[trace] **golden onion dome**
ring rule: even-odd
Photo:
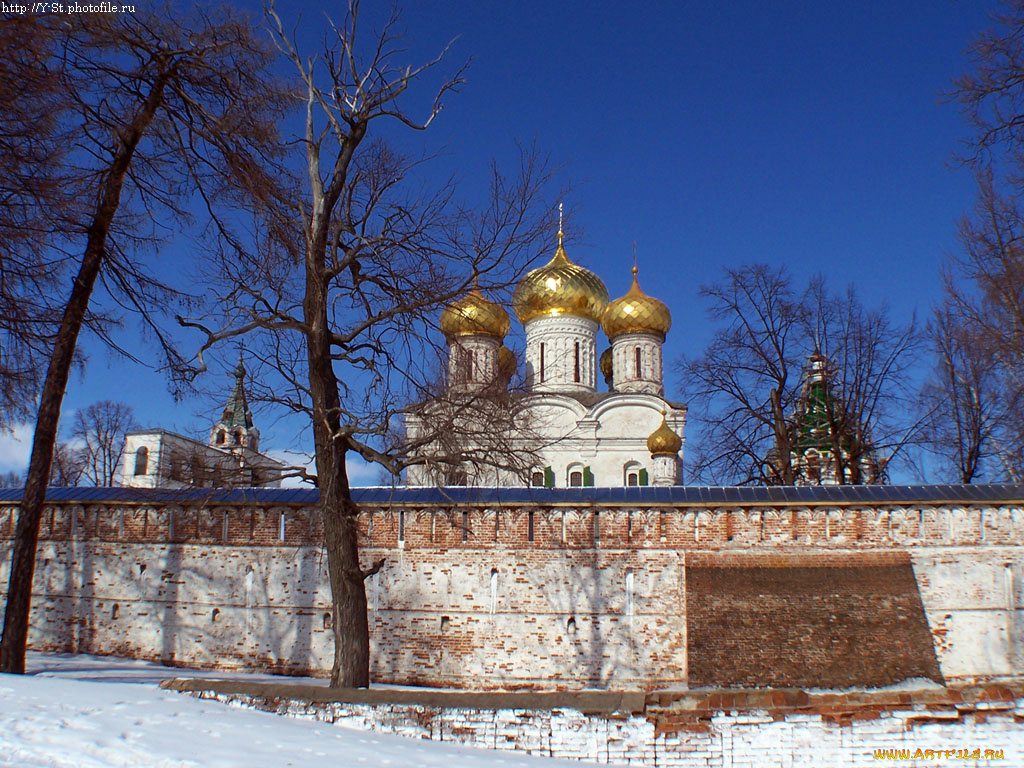
[[[521,323],[543,316],[571,315],[590,319],[599,322],[609,300],[609,295],[604,284],[598,276],[568,259],[563,246],[563,233],[560,226],[558,233],[558,245],[554,257],[545,265],[529,272],[518,285],[513,295],[513,308]]]
[[[634,265],[632,285],[624,296],[613,301],[609,304],[602,318],[602,326],[609,339],[628,333],[642,333],[657,334],[664,338],[671,326],[671,315],[667,306],[658,299],[648,296],[640,289],[637,279],[638,268]]]
[[[609,347],[603,351],[599,358],[599,368],[605,380],[610,380],[613,375],[613,357],[612,348]]]
[[[476,335],[486,335],[502,338],[508,333],[510,326],[509,315],[503,307],[485,298],[474,281],[474,288],[465,296],[457,300],[445,308],[441,314],[440,325],[442,332],[449,338]]]
[[[662,424],[647,438],[647,447],[652,456],[663,455],[674,455],[678,453],[682,446],[682,440],[667,424],[666,417],[663,412]]]
[[[518,366],[518,362],[514,353],[507,347],[503,345],[498,348],[498,370],[501,376],[506,379],[511,379],[516,372]]]

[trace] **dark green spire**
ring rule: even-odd
[[[235,372],[235,383],[234,388],[224,410],[220,424],[226,428],[237,427],[252,428],[253,424],[251,412],[248,407],[244,386],[244,380],[246,373],[243,363],[241,353]]]

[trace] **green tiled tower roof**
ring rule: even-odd
[[[244,386],[244,380],[246,373],[241,356],[234,372],[235,376],[235,384],[231,395],[226,405],[219,424],[227,428],[236,427],[243,427],[250,430],[253,426],[252,414],[248,406]]]

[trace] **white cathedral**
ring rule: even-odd
[[[516,417],[530,437],[512,436],[507,445],[518,445],[530,463],[517,471],[469,464],[456,482],[472,485],[528,485],[549,487],[679,485],[686,407],[664,397],[662,345],[672,322],[667,305],[641,291],[634,266],[632,285],[625,295],[611,302],[604,282],[594,273],[570,261],[563,246],[563,230],[559,224],[557,252],[547,264],[528,273],[516,287],[512,306],[525,331],[525,394],[515,400]],[[511,326],[508,313],[476,288],[444,309],[439,323],[449,345],[447,392],[469,396],[498,387],[507,388],[518,361],[503,342]],[[437,468],[425,463],[407,469],[407,485],[453,484],[451,478],[439,478]],[[406,438],[414,442],[427,432],[424,419],[414,411],[406,416]],[[599,334],[602,330],[611,345],[598,355]],[[608,390],[599,389],[598,369]]]

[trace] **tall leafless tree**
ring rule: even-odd
[[[136,427],[131,407],[122,402],[104,400],[90,405],[76,413],[70,439],[79,444],[84,464],[82,475],[92,485],[104,487],[113,486],[123,453],[125,432]]]
[[[1001,473],[995,450],[996,433],[1000,430],[999,410],[1000,394],[997,368],[985,344],[979,342],[963,323],[959,312],[947,304],[936,311],[927,331],[936,363],[932,373],[922,389],[922,403],[925,416],[924,445],[942,462],[942,471],[947,479],[967,484],[984,477],[998,477]]]
[[[915,317],[904,326],[893,323],[885,307],[867,308],[850,285],[842,294],[829,293],[821,278],[815,278],[810,285],[810,316],[814,322],[813,336],[817,347],[829,362],[831,398],[828,404],[829,430],[833,440],[832,451],[840,481],[855,484],[877,482],[885,476],[885,466],[920,439],[921,420],[913,416],[913,382],[910,374],[917,357],[921,339]]]
[[[69,200],[61,175],[62,161],[66,150],[64,117],[70,105],[61,88],[61,64],[56,54],[59,43],[57,26],[34,17],[10,13],[0,20],[0,88],[0,154],[4,169],[0,177],[0,373],[0,428],[29,417],[39,392],[46,355],[56,328],[53,304],[50,299],[66,265],[46,247],[57,234],[54,213],[64,211]]]
[[[689,413],[700,414],[702,434],[692,454],[691,473],[712,483],[793,484],[796,475],[790,459],[794,436],[793,413],[799,393],[800,373],[809,351],[806,335],[809,313],[804,297],[794,291],[789,273],[783,268],[755,265],[726,270],[722,282],[701,287],[700,295],[709,301],[708,316],[720,325],[703,354],[680,363],[685,395],[692,401]],[[770,454],[778,457],[774,463],[765,460]]]
[[[805,365],[813,353],[825,357],[831,394],[824,407],[838,482],[877,482],[878,475],[864,476],[865,466],[883,466],[915,439],[920,425],[907,417],[910,392],[906,376],[919,338],[913,321],[906,328],[893,324],[884,309],[866,309],[852,288],[841,294],[830,293],[819,276],[798,292],[785,269],[755,265],[727,271],[722,282],[701,288],[701,295],[711,300],[709,316],[720,323],[703,355],[681,362],[684,391],[697,407],[691,407],[701,430],[692,471],[699,478],[718,483],[787,485],[798,481],[800,470],[791,459],[801,432],[798,409]]]
[[[1024,346],[1024,252],[1020,243],[1024,230],[1024,213],[1019,202],[1024,192],[1024,1],[1007,0],[994,18],[994,26],[979,37],[971,47],[972,69],[956,81],[952,97],[959,103],[974,132],[961,156],[976,172],[979,196],[974,211],[963,219],[959,228],[960,249],[944,273],[947,299],[933,326],[937,373],[925,397],[943,393],[954,407],[955,426],[945,432],[943,446],[933,443],[947,466],[963,480],[983,476],[1020,482],[1024,475]]]
[[[26,16],[25,36],[53,36],[38,64],[58,79],[60,133],[71,142],[53,174],[66,194],[66,207],[45,212],[56,221],[63,236],[51,243],[75,274],[69,297],[61,300],[40,393],[29,468],[18,518],[0,654],[0,671],[23,673],[38,532],[56,441],[61,405],[80,332],[87,323],[111,344],[112,320],[90,303],[97,284],[112,298],[110,305],[135,311],[139,329],[162,343],[171,364],[179,362],[156,317],[158,310],[181,296],[144,270],[146,251],[154,248],[159,236],[189,221],[195,197],[208,207],[260,195],[273,187],[273,179],[260,174],[265,164],[256,161],[266,146],[276,146],[274,124],[268,113],[276,98],[265,69],[270,57],[235,11],[140,7],[138,14],[86,14]]]
[[[262,249],[227,254],[217,279],[227,284],[226,318],[219,327],[195,318],[181,321],[206,333],[203,351],[215,343],[245,334],[250,357],[262,362],[255,379],[276,376],[269,398],[310,418],[333,604],[335,649],[331,685],[362,687],[369,685],[369,633],[364,580],[384,565],[360,562],[358,509],[351,492],[345,457],[352,453],[397,475],[411,463],[425,460],[415,449],[437,442],[448,419],[430,419],[436,430],[406,444],[396,428],[406,407],[436,394],[437,322],[444,304],[468,292],[476,278],[485,292],[505,289],[540,250],[541,220],[551,213],[538,196],[549,172],[533,153],[525,152],[517,177],[510,181],[494,169],[489,197],[481,207],[461,205],[451,182],[432,189],[423,175],[424,160],[406,158],[383,139],[386,127],[425,130],[441,112],[443,101],[462,81],[462,68],[447,66],[446,52],[422,66],[406,66],[394,11],[378,35],[359,34],[360,5],[353,0],[340,24],[329,23],[325,44],[313,57],[302,53],[273,8],[268,14],[278,47],[297,75],[305,133],[298,140],[303,165],[286,206],[261,210]],[[423,95],[423,80],[446,68],[428,94],[423,113],[415,116],[408,104]],[[461,404],[463,412],[474,407],[499,408],[494,399],[473,396]],[[486,453],[479,447],[448,458],[452,467]],[[436,416],[449,412],[440,406],[430,412]]]

